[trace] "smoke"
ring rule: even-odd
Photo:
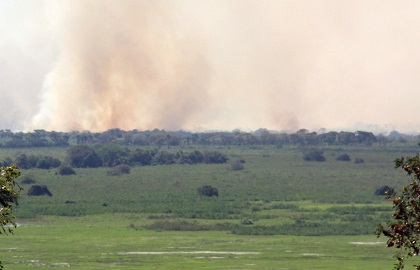
[[[124,129],[163,127],[169,129],[179,128],[193,119],[196,111],[206,106],[208,86],[211,73],[205,55],[205,47],[198,36],[187,29],[176,26],[177,14],[172,14],[168,3],[157,1],[89,1],[55,1],[50,4],[50,17],[59,50],[57,62],[45,81],[41,110],[34,118],[33,123],[34,127],[44,127],[48,129],[69,130],[103,130],[116,127]]]
[[[281,130],[316,129],[368,129],[374,131],[389,131],[393,129],[406,132],[418,132],[420,128],[415,101],[420,99],[420,46],[420,16],[420,2],[412,0],[401,2],[387,0],[383,1],[313,0],[302,1],[284,0],[185,0],[167,1],[103,0],[43,1],[30,4],[22,0],[4,0],[0,5],[0,30],[6,34],[0,40],[0,90],[6,105],[0,108],[0,128],[9,128],[61,130],[105,130],[111,128],[136,129],[257,129],[262,127]]]

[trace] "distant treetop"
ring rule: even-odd
[[[158,129],[141,131],[135,129],[130,131],[125,131],[117,128],[101,132],[78,131],[66,132],[61,132],[40,130],[36,130],[32,132],[13,132],[9,130],[0,130],[0,147],[7,148],[50,147],[64,147],[85,144],[91,145],[100,144],[117,144],[127,146],[132,145],[158,147],[156,148],[184,145],[270,145],[282,146],[284,145],[307,146],[338,145],[365,145],[369,146],[375,144],[384,145],[390,143],[406,143],[412,141],[417,143],[419,137],[414,135],[406,135],[394,131],[387,135],[375,135],[371,132],[363,131],[350,132],[346,131],[337,132],[333,131],[322,133],[311,132],[306,129],[301,129],[294,133],[272,131],[265,129],[259,129],[253,132],[244,132],[237,130],[230,132],[224,131],[210,132],[167,131]]]

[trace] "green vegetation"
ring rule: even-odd
[[[15,206],[18,205],[18,198],[22,189],[16,181],[16,179],[21,175],[15,164],[7,167],[0,167],[0,202],[1,206],[0,211],[0,234],[11,233],[13,232],[11,226],[16,228],[15,217],[12,212]],[[2,263],[0,260],[0,269],[4,269]]]
[[[17,229],[15,237],[6,239],[2,248],[6,250],[3,262],[8,269],[23,269],[49,267],[70,266],[74,269],[107,269],[112,266],[117,269],[202,269],[210,266],[217,269],[386,269],[392,260],[392,254],[384,242],[374,238],[376,224],[392,219],[392,206],[378,190],[385,186],[396,189],[406,184],[397,171],[393,169],[393,159],[397,156],[410,156],[418,151],[414,137],[403,141],[381,139],[362,133],[314,134],[303,130],[286,136],[261,130],[249,136],[244,133],[213,133],[209,134],[173,133],[161,131],[137,132],[121,132],[115,130],[99,134],[81,133],[68,134],[68,146],[62,147],[2,148],[0,160],[13,159],[19,155],[48,156],[62,161],[58,169],[43,169],[35,167],[23,169],[20,184],[28,191],[33,184],[47,188],[53,196],[31,196],[22,194],[16,213],[22,226]],[[324,162],[307,162],[301,157],[315,148],[325,158]],[[204,186],[217,191],[217,196],[202,196],[196,191]],[[355,162],[344,162],[338,157],[351,156]]]
[[[346,236],[325,236],[321,237],[309,236],[252,236],[236,235],[220,231],[158,231],[139,228],[132,224],[146,222],[142,214],[115,214],[91,215],[80,217],[43,217],[36,220],[25,221],[17,228],[14,236],[2,239],[2,257],[6,270],[46,269],[129,269],[135,270],[144,269],[183,269],[187,270],[202,269],[275,269],[323,270],[327,269],[358,270],[362,269],[379,270],[388,269],[392,262],[391,252],[374,235]]]
[[[1,206],[0,211],[0,234],[7,233],[7,232],[12,233],[12,229],[9,225],[16,227],[15,219],[16,217],[11,213],[18,204],[18,198],[22,189],[16,180],[20,176],[20,172],[15,165],[5,167],[0,167],[0,202]]]
[[[393,189],[389,189],[387,192],[392,200],[394,209],[393,220],[387,223],[386,226],[379,224],[377,230],[377,236],[383,235],[388,237],[387,246],[399,249],[395,256],[397,262],[394,269],[399,270],[404,269],[405,262],[405,258],[408,257],[418,256],[420,252],[420,246],[419,242],[420,238],[420,183],[420,157],[418,153],[416,156],[406,158],[402,157],[395,160],[395,168],[402,168],[407,174],[413,178],[409,185],[403,186],[402,191],[397,194]],[[416,270],[420,270],[420,263],[414,266]],[[404,249],[406,252],[406,256],[402,255],[400,251]]]

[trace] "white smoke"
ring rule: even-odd
[[[0,3],[0,31],[5,34],[0,39],[0,91],[5,102],[0,114],[0,128],[40,128],[52,130],[66,130],[79,129],[102,130],[110,128],[137,129],[161,128],[166,129],[256,129],[262,127],[273,129],[337,129],[366,128],[380,130],[420,131],[420,126],[415,101],[420,99],[420,78],[417,74],[420,69],[420,16],[420,2],[412,0],[402,2],[386,1],[311,0],[305,1],[269,0],[205,0],[149,1],[75,0],[32,2],[6,0]]]

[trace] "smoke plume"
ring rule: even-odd
[[[176,25],[177,17],[163,1],[87,1],[55,1],[50,4],[50,14],[59,49],[57,62],[46,78],[40,114],[34,116],[34,126],[63,130],[103,130],[116,127],[124,129],[142,128],[146,129],[160,127],[176,130],[193,119],[195,113],[206,105],[209,78],[211,73],[205,55],[205,48],[196,34]]]
[[[0,89],[4,103],[0,111],[0,128],[61,130],[152,129],[226,130],[267,128],[280,130],[357,129],[384,131],[395,129],[406,132],[420,132],[420,122],[415,101],[420,99],[420,31],[420,2],[413,0],[401,1],[351,0],[309,0],[305,1],[283,0],[143,0],[80,0],[44,1],[2,0],[0,5]]]

